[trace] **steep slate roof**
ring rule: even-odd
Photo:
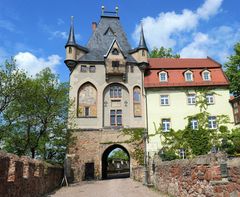
[[[99,23],[97,27],[92,36],[88,42],[87,47],[89,51],[90,52],[86,54],[79,59],[79,61],[104,61],[104,56],[108,51],[114,39],[116,39],[122,50],[127,59],[128,62],[136,62],[136,60],[128,53],[131,48],[130,44],[129,44],[126,36],[120,23],[119,17],[113,16],[101,16],[100,22]],[[109,33],[106,31],[110,31]]]
[[[187,58],[149,58],[149,67],[146,75],[144,79],[144,84],[145,88],[149,88],[172,87],[185,87],[190,86],[188,87],[209,86],[225,86],[229,85],[228,79],[226,77],[222,69],[220,64],[210,58],[204,58],[206,59],[201,58],[197,59]],[[166,71],[168,75],[168,82],[159,82],[159,72]],[[193,73],[193,81],[185,81],[184,74],[186,70],[191,70]],[[204,81],[202,78],[202,71],[206,70],[210,71],[211,79],[210,81]]]
[[[143,26],[141,24],[141,28],[140,39],[138,49],[146,49],[148,52],[148,50],[145,39],[143,30]]]

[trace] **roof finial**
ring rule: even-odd
[[[66,46],[69,45],[76,45],[75,37],[74,32],[74,20],[73,22],[74,17],[72,15],[71,17],[71,22],[69,35],[68,40],[66,44]]]
[[[116,15],[117,17],[118,15],[119,7],[117,6],[115,7]]]
[[[146,49],[148,52],[148,50],[145,39],[143,29],[143,25],[141,21],[141,26],[140,39],[138,49]]]
[[[102,5],[101,7],[102,11],[102,15],[104,15],[104,11],[105,7]]]

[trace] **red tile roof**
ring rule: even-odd
[[[187,58],[149,58],[149,67],[146,73],[145,80],[144,84],[146,88],[163,87],[176,87],[191,86],[189,87],[198,86],[227,86],[229,83],[222,69],[220,64],[210,58],[189,59]],[[168,74],[168,82],[160,82],[158,73],[161,71],[166,71]],[[190,69],[193,73],[193,81],[189,82],[186,82],[184,76],[184,72]],[[210,71],[211,77],[211,81],[203,81],[201,73],[206,69]]]

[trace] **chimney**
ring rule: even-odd
[[[97,23],[96,22],[92,22],[92,31],[94,32],[95,31],[97,27]]]

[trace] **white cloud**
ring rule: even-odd
[[[227,26],[221,26],[216,28],[215,28],[206,33],[203,33],[199,32],[193,35],[193,40],[187,45],[179,52],[182,58],[183,57],[204,57],[208,56],[213,57],[222,63],[226,62],[228,57],[232,54],[232,52],[234,44],[240,40],[240,26],[235,26],[231,27]]]
[[[224,0],[206,0],[204,4],[199,8],[197,10],[197,14],[200,18],[207,19],[211,16],[215,15],[218,12],[221,5],[223,1]]]
[[[47,67],[48,67],[54,72],[56,72],[56,66],[60,64],[61,57],[57,55],[52,55],[47,58],[48,59],[40,58],[36,57],[35,55],[29,52],[19,52],[14,58],[16,61],[16,63],[19,68],[24,70],[28,72],[30,75],[35,76],[35,74],[39,72],[43,69]]]
[[[150,46],[150,48],[163,46],[168,48],[176,46],[176,41],[174,38],[180,34],[183,33],[192,31],[197,28],[200,20],[206,20],[210,17],[216,14],[219,10],[223,0],[205,0],[204,4],[195,11],[190,11],[192,10],[185,9],[179,14],[172,12],[161,13],[155,18],[149,16],[142,19],[142,22],[144,29],[145,36],[147,41]],[[136,27],[134,32],[132,36],[136,43],[139,41],[140,23]]]
[[[57,38],[55,37],[59,38],[66,39],[68,38],[68,36],[67,32],[63,31],[65,32],[58,31],[54,31],[49,33],[53,34],[51,35],[53,36],[49,39],[52,39],[53,37]]]
[[[206,47],[210,45],[208,44],[212,42],[211,41],[208,36],[209,35],[200,32],[194,35],[194,37],[193,42],[188,45],[181,50],[180,55],[182,57],[191,57],[195,58],[202,57],[206,57],[207,55]]]

